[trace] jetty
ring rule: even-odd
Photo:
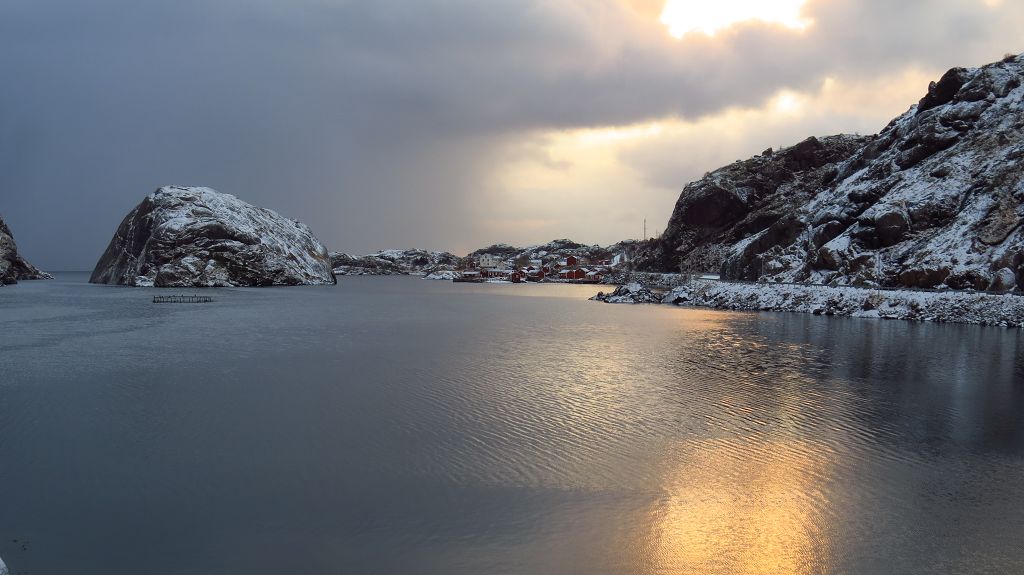
[[[165,296],[153,296],[153,303],[210,303],[214,301],[214,298],[210,296],[192,295],[169,295]]]

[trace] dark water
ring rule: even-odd
[[[57,280],[0,288],[0,550],[13,574],[552,573],[1024,573],[1024,336],[1004,329],[598,304],[585,301],[594,288],[563,286],[480,286],[402,278],[343,278],[337,287],[217,291],[214,305],[153,305],[151,291],[86,285],[86,276],[65,274]]]

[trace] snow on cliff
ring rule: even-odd
[[[727,279],[791,281],[838,285],[933,287],[1003,291],[1024,288],[1024,55],[975,69],[954,68],[930,86],[927,96],[874,137],[840,136],[809,139],[794,147],[763,154],[716,171],[684,188],[663,239],[645,262],[649,269],[663,271],[719,271]]]
[[[39,270],[25,260],[19,255],[18,250],[12,235],[2,218],[0,218],[0,286],[15,283],[19,280],[52,279],[50,275]]]
[[[179,287],[269,286],[274,285],[318,285],[335,283],[326,249],[305,225],[285,218],[270,210],[250,205],[231,195],[220,193],[209,188],[168,186],[159,189],[148,196],[126,216],[92,274],[90,282],[138,286]]]

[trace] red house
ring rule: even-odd
[[[585,279],[586,273],[583,269],[576,268],[572,269],[564,269],[559,272],[559,279],[577,280]]]

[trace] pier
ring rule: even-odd
[[[214,298],[210,296],[190,295],[171,295],[167,296],[153,296],[153,303],[210,303],[214,301]]]

